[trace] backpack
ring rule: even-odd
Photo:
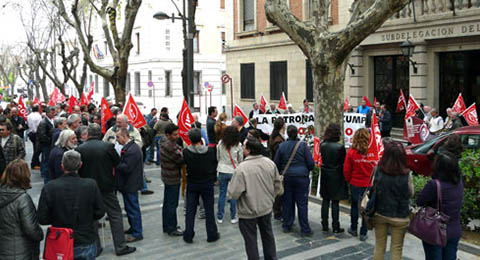
[[[46,260],[73,260],[73,246],[74,242],[73,235],[73,230],[68,228],[49,227],[47,231],[47,236],[46,236],[44,253],[43,258]]]

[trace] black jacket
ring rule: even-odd
[[[216,181],[216,173],[217,165],[216,148],[212,147],[202,146],[190,146],[183,150],[183,157],[186,164],[187,172],[187,183],[195,183],[199,184],[208,182],[212,182],[212,183]]]
[[[113,168],[118,165],[120,159],[118,154],[115,149],[113,144],[104,142],[98,139],[91,139],[86,142],[75,149],[81,154],[83,164],[79,171],[79,175],[84,178],[91,178],[97,181],[98,186],[101,192],[113,192],[116,186]]]
[[[391,113],[387,110],[383,112],[383,115],[379,120],[381,127],[381,131],[391,131],[392,127],[392,120]]]
[[[217,143],[215,133],[215,128],[216,120],[212,118],[209,116],[206,121],[207,136],[209,140],[208,140],[210,144],[214,144]]]
[[[405,218],[409,216],[409,203],[410,193],[408,183],[409,175],[390,176],[385,174],[380,170],[377,170],[374,182],[374,188],[376,189],[375,202],[376,212],[386,217],[399,218]]]
[[[121,151],[120,163],[116,167],[116,173],[118,184],[118,190],[124,192],[137,192],[143,188],[143,159],[142,152],[140,148],[135,142],[136,141],[132,140],[124,146]]]
[[[13,127],[13,132],[22,138],[24,138],[24,132],[28,127],[23,117],[18,116],[16,117],[12,117],[11,120]],[[21,124],[22,128],[20,130],[19,127]]]
[[[66,149],[61,147],[55,146],[49,155],[47,165],[49,177],[51,180],[56,179],[62,176],[63,175],[63,171],[61,165],[63,155],[66,151]]]
[[[102,218],[105,214],[104,206],[100,192],[96,183],[90,179],[82,179],[75,173],[70,174],[66,174],[59,178],[48,182],[43,188],[40,196],[38,208],[38,220],[43,225],[52,225],[53,227],[70,228],[74,230],[74,246],[94,244],[95,240],[94,221]]]
[[[6,160],[4,154],[3,149],[0,144],[0,177],[1,177],[7,165],[6,164]]]
[[[24,189],[12,188],[5,186],[0,186],[0,259],[5,260],[15,260],[22,259],[29,260],[39,260],[39,248],[40,242],[43,238],[43,232],[38,222],[36,208],[31,198]]]
[[[320,193],[323,198],[333,200],[342,200],[348,198],[348,192],[347,185],[344,178],[343,167],[344,162],[346,154],[345,148],[342,144],[335,142],[326,141],[321,143],[320,149],[322,160],[321,170],[320,189]]]
[[[249,131],[251,130],[255,130],[259,132],[260,136],[261,139],[265,141],[268,141],[270,136],[269,135],[264,133],[261,129],[255,128],[252,126],[250,126],[246,129]],[[247,131],[247,136],[248,134],[248,133]]]
[[[248,131],[250,131],[246,128],[244,127],[243,126],[239,132],[240,132],[240,143],[243,144],[248,135]]]
[[[40,146],[51,146],[52,142],[53,128],[53,124],[49,121],[47,117],[44,117],[38,126],[36,134],[37,142]]]

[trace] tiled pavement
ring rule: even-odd
[[[223,224],[217,224],[222,238],[214,243],[206,243],[205,220],[196,219],[194,244],[185,244],[181,237],[170,237],[162,232],[161,219],[161,208],[163,196],[163,184],[160,178],[160,170],[155,166],[146,166],[146,174],[152,181],[148,187],[156,192],[149,196],[140,195],[144,233],[144,239],[131,245],[138,247],[135,253],[118,258],[114,253],[108,221],[105,230],[105,236],[106,244],[99,260],[116,259],[173,259],[177,260],[184,259],[217,259],[221,260],[236,259],[246,259],[242,236],[238,229],[238,224],[230,224],[228,207]],[[362,242],[346,233],[335,235],[321,231],[320,218],[320,204],[309,202],[309,219],[315,234],[310,238],[300,238],[298,223],[294,228],[292,233],[286,234],[282,232],[280,221],[272,220],[277,250],[278,259],[324,259],[328,260],[333,259],[337,260],[346,259],[352,260],[359,259],[372,259],[374,247],[374,234],[370,231],[368,241]],[[405,259],[424,259],[421,241],[407,233],[403,252]],[[42,181],[37,171],[34,171],[32,176],[33,188],[29,191],[35,203],[37,203],[42,185]],[[463,260],[480,259],[480,255],[474,255],[459,251],[458,258]],[[183,203],[181,198],[178,213],[178,224],[184,228]],[[341,224],[346,230],[350,219],[347,214],[341,213]],[[125,217],[124,226],[129,227]],[[259,249],[261,254],[261,242],[259,238]],[[390,259],[388,252],[386,259]]]

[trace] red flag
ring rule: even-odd
[[[414,98],[412,94],[410,94],[409,99],[409,100],[406,113],[405,115],[405,119],[407,119],[412,116],[415,116],[415,111],[419,109],[420,109],[420,107]]]
[[[370,140],[367,155],[367,160],[372,161],[378,162],[382,156],[384,151],[384,149],[379,127],[376,115],[375,113],[372,113],[372,126],[370,134]]]
[[[461,93],[459,93],[459,95],[456,100],[452,108],[453,112],[461,113],[465,111],[466,110],[466,106],[464,102],[464,100]]]
[[[367,97],[365,96],[363,96],[363,100],[365,101],[367,106],[369,107],[373,107],[371,103]]]
[[[39,97],[35,97],[33,101],[33,105],[38,105],[39,107],[39,113],[42,113],[42,105],[38,98]]]
[[[58,88],[54,88],[54,89],[51,94],[50,97],[48,104],[48,106],[55,106],[57,104],[59,97],[59,92]]]
[[[88,103],[92,102],[91,101],[91,99],[94,93],[94,86],[95,82],[93,80],[89,88],[88,97],[87,95]]]
[[[402,110],[406,107],[406,102],[405,97],[403,93],[403,91],[404,90],[400,89],[400,95],[398,99],[397,104],[396,112],[400,112]]]
[[[65,102],[66,99],[63,93],[59,91],[58,90],[59,96],[57,102],[57,103],[61,103]]]
[[[347,97],[344,102],[344,111],[345,113],[348,109],[348,103],[349,105],[348,97]]]
[[[238,105],[235,105],[233,115],[234,117],[239,116],[241,116],[243,119],[243,125],[244,125],[248,122],[248,118],[243,111]]]
[[[178,133],[179,135],[187,145],[188,145],[192,144],[188,137],[188,132],[191,128],[191,123],[192,125],[195,121],[187,104],[185,98],[178,118],[178,126],[179,128]]]
[[[129,121],[135,128],[139,128],[145,125],[146,125],[146,121],[133,98],[134,97],[130,94],[127,102],[124,108],[123,114],[124,114],[128,117]]]
[[[106,123],[109,119],[113,117],[113,113],[112,113],[106,100],[105,97],[102,97],[101,102],[101,119],[102,133],[105,134],[106,130]]]
[[[18,112],[19,116],[23,117],[26,121],[27,119],[27,110],[22,98],[22,96],[21,95],[18,101]]]
[[[375,96],[374,99],[374,104],[375,106],[378,101],[377,100]]]
[[[470,107],[465,110],[462,114],[465,119],[470,126],[474,126],[479,125],[478,116],[476,109],[476,105],[474,102]]]
[[[283,110],[287,110],[287,104],[285,96],[283,91],[282,94],[278,107],[278,108]]]
[[[68,102],[69,108],[69,109],[68,113],[71,114],[74,106],[79,105],[79,103],[77,99],[72,95],[71,95]]]
[[[266,108],[268,103],[264,96],[262,94],[259,108],[264,114],[266,112]]]
[[[313,157],[314,163],[315,161],[318,166],[321,166],[322,163],[322,159],[320,151],[320,138],[318,137],[314,137],[314,150]]]
[[[85,98],[85,94],[82,92],[80,100],[80,104],[83,105],[88,105],[89,103],[86,97]]]

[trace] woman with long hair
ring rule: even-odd
[[[399,142],[394,142],[386,143],[384,153],[377,166],[373,187],[375,191],[375,206],[376,210],[375,219],[375,241],[374,260],[383,260],[385,255],[387,239],[387,231],[390,227],[391,235],[390,251],[392,260],[398,260],[402,259],[402,253],[404,237],[409,223],[409,200],[414,194],[413,180],[407,165],[407,156],[403,145]]]
[[[367,161],[367,154],[369,143],[370,134],[366,128],[361,128],[356,131],[353,138],[352,146],[348,151],[345,159],[344,168],[344,173],[345,181],[350,184],[351,194],[351,225],[347,232],[356,238],[358,235],[358,225],[359,211],[358,204],[364,192],[369,185],[370,176],[374,167],[374,163],[370,161]],[[365,222],[362,218],[362,223],[360,231],[360,240],[364,241],[368,238],[367,233],[367,227]]]
[[[428,206],[433,208],[437,208],[437,189],[440,189],[442,201],[440,207],[443,213],[450,217],[447,226],[447,243],[445,247],[435,246],[423,241],[423,245],[426,259],[441,259],[450,260],[457,259],[456,255],[460,238],[462,233],[461,222],[461,209],[463,205],[463,193],[464,187],[458,162],[457,155],[447,151],[439,153],[436,157],[434,163],[434,172],[433,179],[427,182],[422,191],[418,194],[417,201],[417,206]],[[440,181],[440,186],[436,185],[436,180]]]
[[[283,119],[279,117],[274,122],[274,128],[270,136],[268,143],[268,147],[270,151],[271,155],[271,159],[274,160],[277,151],[280,144],[284,142],[285,140],[284,136],[286,128],[286,125]],[[274,218],[281,221],[283,212],[282,210],[283,206],[283,195],[278,195],[280,196],[276,196],[273,207]]]
[[[332,229],[333,233],[340,233],[344,232],[344,229],[340,228],[339,215],[339,201],[348,198],[348,189],[343,174],[343,166],[346,154],[345,148],[343,144],[339,143],[341,134],[340,127],[338,124],[330,124],[326,129],[323,137],[323,141],[320,146],[320,151],[322,159],[320,186],[320,194],[322,198],[322,207],[321,211],[323,231],[327,232],[329,224],[328,217],[329,209],[331,203],[332,213]]]
[[[64,153],[69,150],[76,149],[78,141],[75,132],[69,129],[66,129],[61,132],[55,146],[51,152],[49,158],[47,166],[48,168],[48,172],[50,176],[50,180],[52,180],[60,177],[63,175],[63,171],[61,165],[62,158]]]
[[[216,140],[220,140],[223,138],[224,132],[227,127],[226,123],[227,119],[227,114],[225,113],[221,113],[218,118],[215,124],[214,130],[215,132]]]
[[[39,250],[40,242],[43,238],[43,232],[38,222],[35,206],[30,196],[26,190],[31,188],[30,181],[30,171],[27,163],[21,159],[16,159],[9,164],[0,180],[0,242],[0,259],[4,260],[25,259],[39,259]]]
[[[243,150],[240,144],[240,135],[237,129],[231,125],[225,128],[222,139],[217,146],[217,156],[218,166],[217,166],[219,186],[219,195],[217,215],[217,221],[219,224],[223,223],[224,211],[227,189],[229,183],[237,166],[243,159]],[[234,224],[238,222],[236,215],[236,201],[230,198],[230,211],[231,223]]]

